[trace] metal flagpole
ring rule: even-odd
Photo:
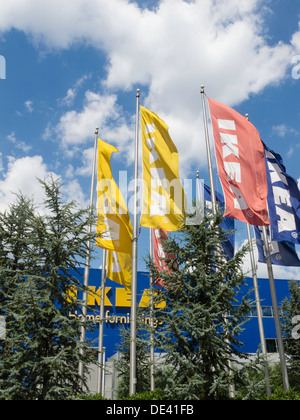
[[[213,213],[216,214],[216,208],[217,210],[216,201],[216,197],[214,181],[213,172],[212,162],[211,151],[208,128],[207,117],[205,102],[205,95],[204,90],[205,88],[202,84],[201,89],[202,105],[204,118],[205,138],[206,142],[206,146],[208,165],[210,182],[211,196]]]
[[[137,379],[136,346],[137,324],[137,262],[138,240],[138,165],[139,143],[139,122],[140,100],[140,91],[138,88],[136,95],[136,121],[135,144],[135,171],[134,175],[135,177],[134,204],[133,215],[134,219],[133,228],[132,251],[132,269],[131,302],[131,332],[130,355],[130,395],[134,395],[136,392]]]
[[[258,321],[260,337],[261,344],[262,348],[262,352],[264,360],[264,367],[266,382],[266,386],[268,398],[272,393],[270,383],[270,375],[268,363],[268,356],[267,352],[265,336],[263,323],[261,303],[258,284],[257,273],[255,262],[254,252],[251,234],[250,225],[246,223],[247,227],[248,241],[249,245],[252,274],[255,296],[257,313],[258,315]]]
[[[207,117],[205,102],[205,88],[202,84],[201,89],[202,105],[204,117],[204,121],[205,135],[207,155],[209,174],[211,193],[212,206],[213,214],[215,215],[217,211],[216,195],[214,182],[212,162],[211,151],[208,128]],[[234,398],[235,392],[234,385],[230,383],[230,391],[229,393],[231,398]],[[232,364],[231,360],[228,360],[228,367],[229,373],[231,376],[233,371]],[[229,323],[228,322],[227,316],[224,314],[225,323]],[[225,339],[227,345],[230,347],[230,343],[228,339]]]
[[[107,255],[107,250],[103,249],[102,273],[101,280],[101,287],[100,310],[99,334],[98,353],[98,359],[99,365],[98,374],[97,393],[102,395],[103,391],[103,381],[104,371],[103,350],[104,328],[104,322],[105,300],[106,273]]]
[[[289,391],[289,381],[286,362],[285,355],[280,319],[277,297],[275,285],[273,269],[271,259],[270,249],[269,244],[267,230],[266,226],[263,226],[263,239],[264,243],[266,260],[267,264],[270,286],[272,301],[274,316],[278,345],[278,349],[280,358],[281,369],[283,382],[283,386],[285,391]]]
[[[196,202],[197,206],[199,206],[198,210],[200,210],[201,214],[200,212],[202,219],[204,216],[204,209],[205,205],[204,190],[204,184],[201,182],[200,177],[200,173],[198,170],[196,173]]]
[[[153,334],[154,321],[153,317],[154,313],[154,290],[153,286],[154,286],[153,276],[151,274],[150,279],[150,325],[151,329],[150,342],[151,343],[150,350],[150,375],[151,379],[150,384],[150,389],[151,391],[155,391],[155,386],[154,367],[155,363],[154,344],[154,332]],[[153,260],[153,230],[151,227],[149,230],[149,253],[151,261]]]
[[[248,240],[250,255],[251,268],[254,287],[255,296],[257,312],[258,316],[258,320],[260,339],[264,361],[264,369],[266,381],[266,385],[267,395],[271,396],[272,393],[270,383],[270,375],[268,361],[268,356],[265,337],[263,322],[261,303],[259,291],[257,273],[254,254],[250,225],[246,222],[247,230]],[[249,114],[246,114],[245,117],[249,122]]]
[[[203,198],[205,197],[201,197],[200,179],[200,174],[199,176],[200,172],[198,170],[196,173],[196,184],[197,194],[196,203],[198,199],[201,204],[201,202],[202,198],[205,199]]]
[[[87,251],[85,263],[84,278],[84,288],[83,297],[82,316],[83,324],[81,327],[80,341],[81,343],[85,342],[86,336],[86,329],[85,325],[87,318],[87,304],[88,294],[87,292],[89,284],[90,259],[91,249],[91,243],[89,240],[87,243]],[[92,177],[91,181],[90,204],[90,208],[91,216],[93,213],[94,199],[95,177],[96,173],[97,151],[98,136],[99,132],[99,128],[97,126],[95,133],[94,154],[93,158]],[[83,386],[84,372],[84,368],[83,363],[81,360],[79,363],[79,375],[81,387]],[[92,222],[89,227],[89,234],[93,233],[92,232]],[[83,355],[83,349],[80,349],[80,354]]]

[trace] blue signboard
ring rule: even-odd
[[[120,332],[122,328],[128,329],[130,325],[131,299],[130,293],[126,292],[125,288],[118,284],[107,279],[105,292],[104,333],[104,346],[106,349],[106,360],[114,355],[118,350],[118,345],[120,342]],[[87,331],[87,341],[94,342],[93,346],[98,347],[100,313],[101,270],[97,269],[90,269],[89,284],[91,292],[88,301],[88,321],[95,327],[93,332]],[[263,309],[263,319],[266,339],[276,339],[276,332],[272,309],[272,302],[269,283],[268,279],[258,279],[261,302]],[[255,313],[255,303],[253,304],[254,312],[250,314],[248,321],[244,326],[244,330],[242,334],[239,338],[244,344],[242,351],[246,353],[256,353],[260,345],[260,341],[258,325],[258,319]],[[137,281],[138,289],[138,303],[140,308],[146,308],[149,304],[149,273],[145,272],[139,272]],[[289,294],[289,280],[275,280],[279,306]],[[248,279],[247,284],[241,288],[240,298],[252,290],[250,298],[254,303],[255,299],[252,279]],[[141,319],[146,324],[150,324],[150,318],[141,311]],[[69,316],[81,316],[76,313]]]

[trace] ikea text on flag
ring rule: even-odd
[[[96,245],[107,250],[127,253],[131,253],[132,245],[132,228],[130,218],[126,204],[122,195],[118,187],[113,178],[110,164],[111,154],[119,151],[116,148],[98,139],[98,173],[97,196],[97,214],[98,218],[97,223],[97,237]]]
[[[264,152],[264,148],[257,130],[247,119],[232,109],[212,99],[208,99],[212,122],[218,170],[225,197],[225,217],[231,217],[252,225],[267,226],[270,224],[267,207],[267,197],[268,191]]]
[[[300,244],[300,192],[296,180],[287,174],[281,156],[271,150],[265,145],[266,164],[267,170],[268,187],[269,191],[268,196],[268,205],[271,224],[271,236],[273,241],[285,241]]]
[[[151,228],[160,228],[169,231],[177,231],[183,223],[183,218],[185,202],[185,195],[179,177],[179,165],[178,152],[168,133],[168,126],[157,115],[141,106],[142,141],[143,147],[143,169],[144,185],[147,187],[143,189],[143,210],[140,225]]]

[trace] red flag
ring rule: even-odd
[[[212,99],[208,99],[213,127],[215,148],[216,152],[218,171],[225,197],[225,217],[231,217],[250,224],[258,226],[267,226],[270,224],[267,206],[267,199],[268,191],[265,158],[264,148],[257,129],[244,117],[232,109]]]
[[[168,239],[168,231],[167,231],[160,229],[152,229],[153,231],[153,251],[154,261],[159,272],[165,271],[170,272],[170,270],[164,260],[169,258],[171,259],[176,257],[165,253],[162,243],[163,240]],[[156,279],[156,285],[161,286],[159,287],[164,287],[164,283],[160,278]]]

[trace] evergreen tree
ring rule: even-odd
[[[156,304],[164,300],[166,304],[165,310],[155,310],[155,319],[163,324],[155,331],[156,347],[166,353],[165,359],[166,365],[172,366],[174,371],[173,382],[164,390],[166,398],[177,399],[213,399],[228,398],[230,385],[238,379],[229,368],[229,361],[234,362],[235,357],[245,357],[240,350],[242,344],[238,339],[250,308],[250,303],[246,297],[241,297],[241,304],[238,300],[239,290],[245,279],[241,269],[241,263],[248,248],[243,248],[228,262],[220,245],[228,240],[228,233],[221,229],[222,213],[213,214],[207,209],[203,221],[198,225],[184,225],[180,232],[180,237],[163,241],[163,246],[167,254],[175,256],[164,260],[169,269],[160,274],[150,259],[149,268],[154,278],[161,278],[165,285],[156,298]]]
[[[63,204],[60,190],[62,185],[57,181],[52,180],[48,183],[42,182],[46,194],[45,206],[47,211],[45,216],[38,215],[31,200],[18,195],[16,203],[12,205],[8,211],[0,215],[0,316],[5,316],[7,329],[6,340],[0,343],[0,399],[24,400],[69,399],[81,391],[78,374],[78,367],[80,359],[86,365],[95,361],[95,356],[87,343],[79,343],[81,320],[69,318],[69,312],[81,311],[82,303],[74,294],[70,293],[73,289],[83,290],[82,284],[75,276],[87,252],[86,242],[94,238],[87,229],[91,222],[91,213],[89,209],[85,210],[78,209],[74,202]]]
[[[300,391],[300,339],[296,339],[293,335],[293,330],[299,323],[295,324],[294,321],[300,314],[300,283],[296,281],[290,281],[290,298],[286,298],[283,303],[282,306],[283,319],[282,323],[284,339],[284,343],[286,354],[289,356],[288,371],[290,381],[290,385],[296,389],[296,390]]]
[[[144,329],[146,324],[142,324],[140,318],[138,318],[137,325],[136,350],[137,376],[137,393],[139,393],[150,390],[150,359],[149,350],[150,352],[149,336]],[[130,368],[130,344],[131,340],[130,331],[124,328],[121,331],[121,341],[118,350],[120,357],[114,366],[119,374],[120,381],[118,387],[118,399],[122,399],[129,396]]]

